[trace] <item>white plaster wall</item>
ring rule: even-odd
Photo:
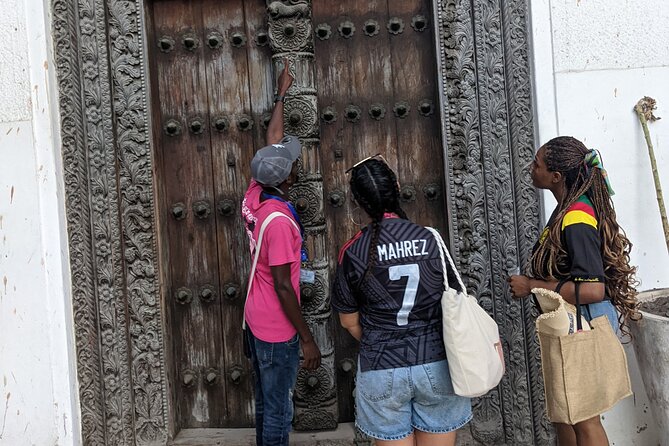
[[[58,114],[48,17],[45,11],[49,1],[35,0],[2,0],[0,19],[0,104],[0,446],[40,445],[78,445],[80,433],[74,363],[72,311],[70,305],[63,187],[58,140]]]
[[[0,40],[3,44],[0,50],[0,86],[11,86],[11,88],[0,88],[0,122],[7,122],[15,120],[27,120],[30,116],[30,99],[28,65],[28,42],[26,38],[26,24],[23,4],[23,0],[2,0],[2,7],[0,7]]]
[[[648,67],[669,66],[669,45],[667,44],[669,15],[667,0],[551,0],[553,35],[555,43],[555,71],[588,71]]]
[[[633,107],[640,98],[647,95],[658,100],[657,115],[666,118],[650,125],[665,197],[669,196],[669,46],[669,3],[665,0],[531,0],[537,133],[538,145],[557,135],[571,135],[583,141],[588,147],[600,150],[616,194],[613,198],[619,222],[633,243],[632,263],[638,266],[638,276],[642,283],[640,289],[669,287],[669,257],[664,240],[645,141]],[[658,432],[648,406],[633,350],[627,347],[634,396],[623,401],[603,417],[612,445],[646,446],[658,444],[658,439],[668,437],[669,433]],[[556,204],[551,194],[545,194],[545,219]]]

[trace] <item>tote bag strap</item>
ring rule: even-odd
[[[579,295],[579,290],[580,282],[574,282],[575,284],[575,298],[576,308],[577,328],[577,332],[581,332],[583,330],[581,317],[582,315],[580,302]]]
[[[287,218],[299,232],[299,228],[296,223],[292,218],[285,214],[277,211],[270,214],[263,222],[259,231],[258,239],[256,244],[255,253],[249,277],[249,282],[247,287],[247,291],[244,304],[244,308],[242,325],[242,329],[246,329],[245,314],[246,306],[254,278],[263,238],[265,230],[269,224],[274,218],[281,217]]]
[[[444,286],[448,288],[448,272],[445,261],[445,258],[447,258],[457,280],[460,286],[463,293],[467,295],[466,288],[445,244],[444,240],[436,229],[430,227],[426,227],[433,235],[436,241],[439,248],[443,271],[444,279]]]
[[[579,290],[580,282],[575,282],[575,296],[577,324],[577,330],[578,332],[582,331],[582,322],[581,318],[582,314],[579,295]],[[570,280],[568,279],[563,279],[559,281],[555,291],[558,294],[564,284]]]

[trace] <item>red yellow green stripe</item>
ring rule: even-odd
[[[598,223],[592,204],[586,196],[581,196],[575,203],[571,205],[562,221],[562,230],[571,225],[580,223],[587,224],[597,229]]]

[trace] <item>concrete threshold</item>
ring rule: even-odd
[[[255,429],[185,429],[180,431],[176,438],[169,444],[173,446],[214,446],[218,445],[229,446],[255,446]],[[312,432],[290,432],[290,446],[350,446],[354,444],[355,430],[353,423],[340,423],[336,430]]]

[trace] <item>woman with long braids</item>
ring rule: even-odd
[[[339,312],[340,322],[360,344],[356,391],[356,425],[363,432],[375,438],[377,445],[438,446],[455,444],[455,430],[466,424],[472,416],[470,399],[454,395],[443,342],[440,299],[443,291],[443,274],[438,245],[428,229],[409,221],[399,202],[399,185],[395,174],[379,155],[360,161],[350,169],[350,186],[354,199],[369,217],[371,223],[341,248],[332,296],[332,305]],[[457,283],[453,272],[448,269],[449,283]]]
[[[631,244],[618,224],[611,197],[612,191],[598,151],[587,149],[583,143],[572,137],[558,137],[549,141],[538,150],[531,168],[531,177],[535,187],[550,190],[558,203],[534,248],[529,267],[529,275],[516,275],[509,278],[512,294],[518,298],[529,296],[532,288],[558,289],[565,301],[575,304],[576,287],[579,287],[579,300],[584,317],[588,320],[605,315],[614,330],[627,334],[629,321],[637,318],[637,310],[635,268],[629,265]],[[608,445],[608,440],[599,415],[574,425],[555,423],[559,446],[593,446]],[[601,377],[605,380],[605,370]]]

